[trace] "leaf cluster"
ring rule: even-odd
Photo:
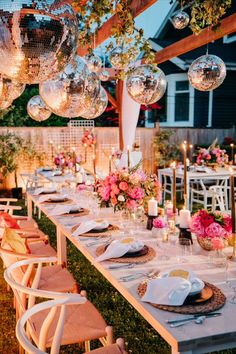
[[[160,168],[165,167],[171,165],[169,164],[175,160],[180,160],[181,154],[179,147],[169,141],[170,137],[174,134],[174,131],[168,129],[164,129],[164,130],[160,129],[157,133],[153,140],[154,153],[156,165]]]

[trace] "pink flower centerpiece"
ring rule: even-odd
[[[72,168],[76,165],[74,164],[79,164],[81,161],[81,157],[79,156],[74,155],[73,153],[65,152],[61,152],[57,154],[54,159],[54,164],[58,167],[64,169],[65,167]]]
[[[232,221],[230,216],[222,213],[218,211],[212,212],[205,210],[200,210],[192,216],[191,223],[190,227],[192,232],[196,234],[198,242],[203,248],[207,250],[220,249],[224,245],[226,240],[231,236],[232,230]]]
[[[214,163],[221,166],[228,162],[228,155],[226,154],[226,150],[220,149],[221,148],[217,145],[215,140],[207,149],[205,148],[200,148],[197,156],[196,163],[199,165],[206,164],[210,164]]]
[[[96,138],[93,133],[89,129],[85,129],[82,137],[82,144],[87,146],[88,147],[93,147],[96,143]]]
[[[96,184],[96,189],[102,206],[113,206],[115,211],[120,210],[127,209],[131,211],[135,210],[142,205],[146,208],[148,200],[153,197],[159,200],[160,199],[161,187],[156,175],[147,175],[141,170],[135,170],[129,171],[126,169],[122,169],[111,173],[103,180],[98,180]]]

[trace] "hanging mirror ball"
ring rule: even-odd
[[[112,50],[110,55],[109,58],[111,64],[115,69],[122,70],[128,67],[130,63],[134,62],[138,54],[138,52],[134,49],[136,48],[132,48],[126,49],[128,48],[123,48],[122,46],[118,46]]]
[[[107,70],[103,70],[99,75],[99,79],[102,81],[108,81],[110,76],[109,72]]]
[[[190,19],[188,14],[186,12],[182,11],[180,11],[173,16],[171,20],[173,24],[173,26],[177,29],[183,29],[187,27],[189,23]]]
[[[93,103],[89,110],[85,112],[86,113],[82,115],[83,118],[88,119],[93,119],[99,117],[105,110],[108,104],[108,97],[106,92],[105,90],[101,85],[99,95]]]
[[[20,96],[24,92],[25,88],[26,85],[13,80],[13,81],[0,75],[0,101],[5,100],[9,101],[8,102],[12,101],[11,102]]]
[[[101,69],[102,65],[102,60],[97,55],[91,54],[89,54],[85,56],[85,60],[88,68],[91,72],[95,72],[96,73]]]
[[[160,99],[164,95],[166,88],[166,79],[164,74],[162,70],[155,66],[150,64],[145,64],[136,68],[127,76],[126,85],[129,94],[132,99],[137,102],[141,104],[146,105],[154,103]]]
[[[51,111],[47,108],[45,104],[39,95],[32,97],[29,101],[27,105],[27,112],[30,117],[34,120],[40,122],[47,120],[51,115]]]
[[[62,71],[74,55],[76,50],[78,25],[76,16],[71,6],[64,1],[42,0],[2,0],[0,3],[0,71],[4,76],[22,83],[35,84],[52,78]]]
[[[213,55],[203,55],[194,61],[189,68],[188,75],[189,80],[191,85],[196,89],[202,91],[209,91],[213,90],[218,87],[222,84],[226,76],[226,67],[222,59],[217,56]]]
[[[76,56],[66,67],[64,71],[55,79],[40,83],[39,88],[40,95],[50,110],[57,115],[68,118],[72,118],[80,116],[90,107],[91,101],[96,98],[100,87],[100,82],[94,73],[90,73],[83,59],[78,56]]]

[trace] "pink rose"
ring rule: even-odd
[[[196,235],[200,237],[204,237],[206,236],[204,227],[202,225],[197,217],[193,217],[191,220],[190,227],[191,231],[196,234]]]
[[[135,211],[137,209],[138,205],[136,201],[134,200],[129,199],[126,203],[127,208],[133,211]]]
[[[224,215],[223,217],[224,227],[227,232],[232,233],[232,220],[230,216],[228,215]]]
[[[212,239],[212,243],[214,251],[215,250],[219,250],[224,248],[224,242],[222,238],[216,237]]]
[[[158,228],[162,228],[166,227],[166,225],[163,219],[161,218],[157,218],[153,220],[153,227]]]
[[[221,225],[215,222],[214,222],[208,226],[205,230],[207,237],[213,238],[216,237],[224,237],[226,233],[224,229],[221,226]]]
[[[132,189],[131,188],[128,192],[128,195],[133,199],[140,200],[144,198],[144,192],[140,187],[136,187]]]
[[[120,182],[119,185],[120,190],[125,191],[128,189],[128,184],[125,182]]]
[[[111,187],[112,192],[115,194],[119,194],[120,192],[120,190],[116,184],[112,184]]]

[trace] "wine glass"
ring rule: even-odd
[[[190,239],[185,238],[181,238],[179,239],[178,252],[177,258],[178,262],[179,262],[183,263],[189,261],[185,258],[192,255],[192,243]]]
[[[233,290],[233,295],[229,298],[229,302],[233,304],[236,304],[236,280],[235,276],[236,274],[229,273],[229,263],[227,263],[226,272],[226,284],[227,284],[229,288]]]

